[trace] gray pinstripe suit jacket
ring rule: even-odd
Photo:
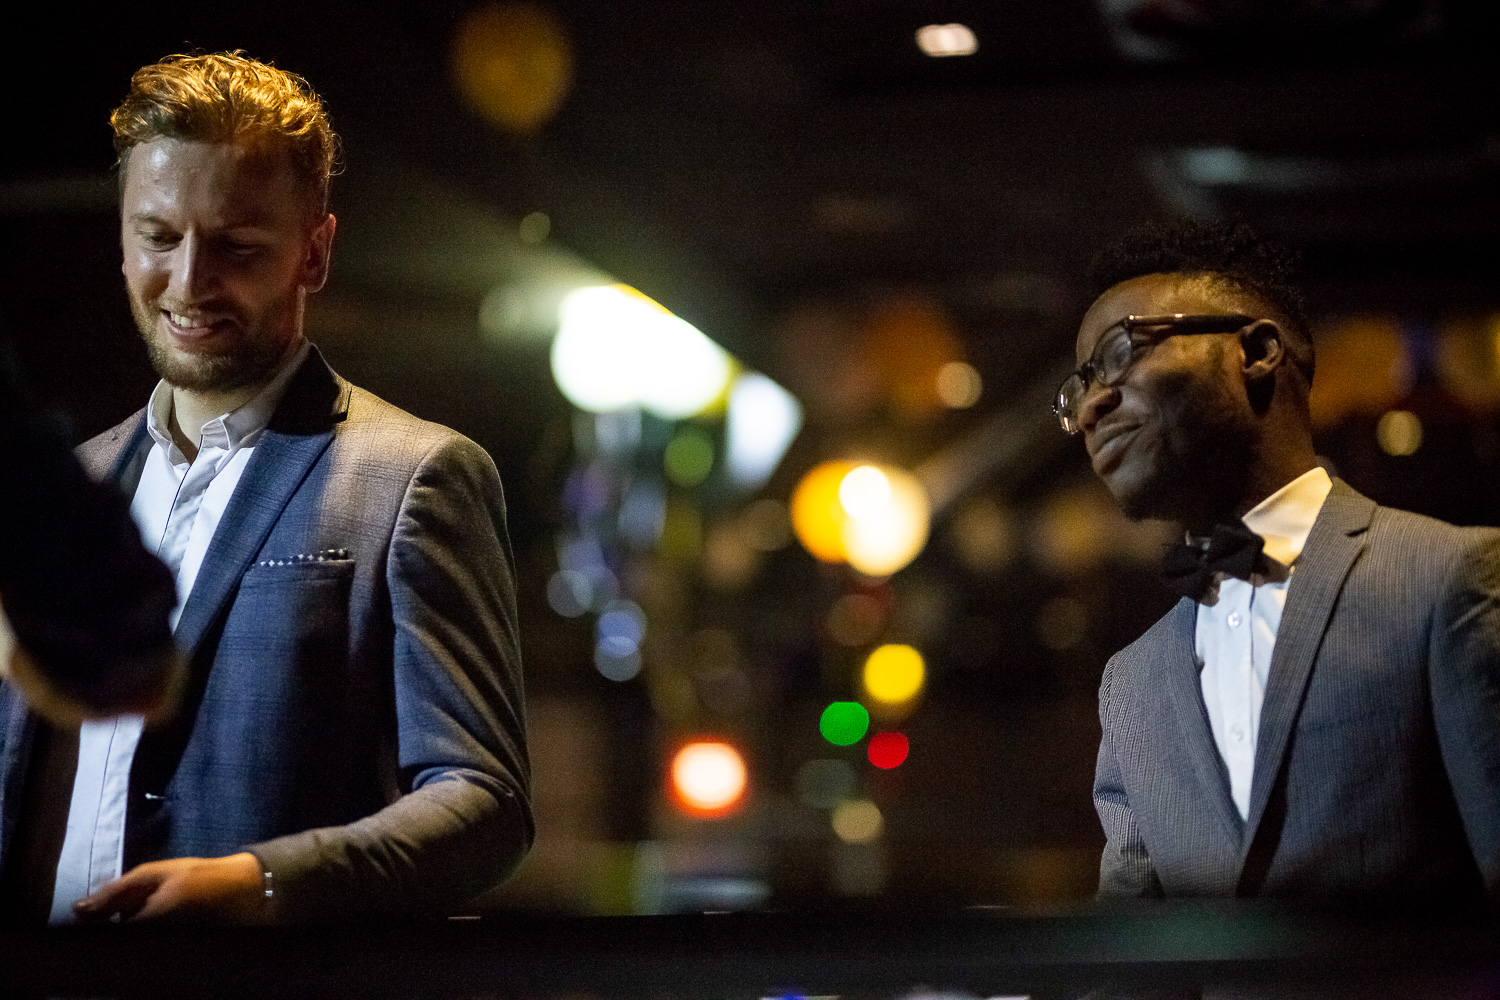
[[[479,446],[445,427],[419,420],[338,378],[314,349],[291,381],[221,520],[174,635],[193,666],[186,704],[175,723],[143,736],[131,770],[125,837],[125,868],[158,858],[254,852],[275,877],[280,918],[290,920],[442,911],[492,886],[521,859],[532,837],[513,576],[500,482],[492,460]],[[36,722],[14,691],[0,688],[0,859],[14,833]],[[79,448],[86,467],[134,489],[145,434],[144,411]]]
[[[1309,896],[1356,899],[1476,899],[1500,897],[1500,530],[1463,528],[1378,506],[1336,479],[1292,577],[1272,659],[1258,735],[1248,820],[1242,820],[1229,795],[1227,774],[1211,735],[1194,655],[1195,603],[1185,599],[1107,664],[1100,690],[1101,741],[1093,796],[1107,839],[1101,863],[1100,896]]]

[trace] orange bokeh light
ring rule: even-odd
[[[722,816],[735,811],[743,802],[747,785],[747,770],[742,754],[728,743],[713,741],[689,743],[678,751],[671,763],[671,785],[674,799],[683,810],[697,816],[706,817]]]
[[[843,562],[847,559],[843,537],[843,521],[847,518],[840,503],[839,489],[844,477],[856,467],[856,463],[844,461],[827,461],[813,468],[801,481],[793,492],[790,502],[792,526],[797,539],[815,558],[825,562]]]

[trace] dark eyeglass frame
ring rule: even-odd
[[[1066,434],[1075,435],[1082,430],[1078,420],[1079,409],[1091,386],[1095,384],[1106,388],[1119,384],[1140,357],[1135,351],[1131,335],[1138,328],[1165,327],[1165,332],[1140,346],[1148,348],[1170,335],[1217,334],[1236,332],[1256,321],[1253,317],[1242,314],[1171,314],[1153,316],[1128,315],[1112,326],[1100,337],[1090,358],[1063,381],[1056,393],[1052,408]],[[1123,359],[1110,364],[1109,355],[1120,344],[1122,335],[1131,348]]]

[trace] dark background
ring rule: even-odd
[[[1159,528],[1121,522],[1045,409],[1087,300],[1086,264],[1103,242],[1144,218],[1239,215],[1301,252],[1320,345],[1319,445],[1337,471],[1378,500],[1473,524],[1499,521],[1500,296],[1495,286],[1500,171],[1496,39],[1479,3],[1367,0],[1333,3],[1082,1],[548,3],[572,50],[571,85],[556,115],[524,135],[487,121],[455,90],[449,54],[471,3],[308,3],[36,8],[4,40],[6,158],[0,162],[0,307],[38,396],[69,414],[81,440],[134,412],[154,385],[122,295],[108,115],[137,67],[172,51],[237,48],[307,76],[326,100],[347,152],[332,198],[340,223],[331,283],[309,308],[309,332],[341,374],[405,408],[463,430],[493,453],[507,486],[520,580],[542,834],[532,861],[498,904],[594,913],[733,906],[1058,902],[1090,896],[1100,838],[1088,795],[1098,731],[1093,696],[1104,660],[1170,604],[1150,565]],[[529,289],[595,272],[638,287],[799,396],[808,422],[777,474],[759,494],[691,496],[710,540],[756,498],[786,499],[801,474],[822,459],[872,452],[909,465],[940,455],[976,455],[960,497],[939,513],[925,554],[886,582],[819,564],[794,544],[768,552],[732,580],[713,568],[712,543],[675,555],[637,548],[617,554],[621,584],[659,625],[641,677],[618,685],[593,670],[590,620],[559,617],[544,595],[574,515],[561,499],[588,437],[549,375],[546,321],[519,322],[498,334],[480,318],[496,289]],[[928,658],[923,703],[902,723],[914,752],[889,773],[819,742],[815,719],[826,700],[847,696],[860,645],[830,639],[830,614],[851,594],[880,609],[869,637],[913,641]],[[893,303],[922,303],[984,380],[976,407],[942,412],[902,409],[896,384],[868,378],[860,333]],[[688,735],[723,735],[744,748],[752,769],[749,805],[723,821],[679,816],[663,794],[667,751]],[[886,825],[873,844],[843,843],[795,779],[812,758],[846,760]],[[912,43],[919,26],[965,22],[980,40],[974,56],[931,60]],[[1423,444],[1408,456],[1381,449],[1375,429],[1392,409],[1419,417]],[[543,245],[518,238],[518,221],[540,211],[551,224]],[[736,698],[714,696],[727,675]]]

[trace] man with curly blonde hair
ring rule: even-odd
[[[443,913],[491,887],[519,862],[532,838],[513,576],[499,475],[483,449],[447,428],[419,420],[337,377],[303,336],[304,303],[326,280],[335,226],[327,196],[339,149],[321,102],[304,79],[236,53],[174,55],[139,70],[112,120],[120,163],[122,267],[134,318],[161,379],[145,409],[78,449],[87,468],[126,490],[141,535],[177,578],[174,638],[190,665],[183,709],[172,723],[148,730],[137,715],[87,722],[77,731],[46,725],[8,688],[0,689],[0,870],[11,910],[47,920],[177,917],[264,923]]]

